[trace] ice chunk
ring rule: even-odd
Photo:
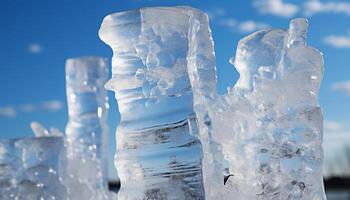
[[[193,114],[193,95],[188,73],[192,48],[192,37],[200,37],[200,43],[197,47],[204,61],[207,56],[213,56],[213,50],[207,15],[198,10],[187,7],[155,7],[116,13],[105,17],[99,32],[100,38],[112,48],[114,53],[112,63],[112,79],[107,82],[107,88],[115,91],[121,117],[121,121],[117,130],[117,150],[115,160],[121,182],[121,188],[118,195],[119,199],[204,199],[204,193],[202,173],[202,152],[201,145],[197,137],[198,131],[196,119]],[[200,27],[200,30],[192,30],[196,27]],[[219,183],[224,183],[222,177]],[[202,70],[206,70],[204,63]]]
[[[189,36],[189,54],[187,58],[188,64],[188,72],[190,79],[193,96],[193,101],[196,123],[191,125],[197,127],[200,132],[195,135],[200,139],[202,146],[202,165],[205,193],[205,199],[221,199],[225,192],[223,172],[223,159],[221,145],[213,137],[214,132],[212,124],[212,119],[210,118],[208,109],[217,98],[216,87],[216,71],[214,47],[208,20],[206,17],[194,14]]]
[[[49,136],[49,131],[44,128],[40,123],[34,121],[30,123],[30,126],[36,137],[42,137]]]
[[[64,136],[64,135],[58,128],[54,127],[50,127],[49,131],[50,129],[49,133],[50,132],[51,137],[52,136]]]
[[[68,59],[66,63],[66,86],[69,120],[66,129],[67,155],[67,175],[64,179],[68,189],[68,194],[71,199],[102,200],[109,199],[112,194],[108,192],[107,183],[108,179],[107,175],[108,137],[107,112],[108,107],[107,94],[104,85],[108,77],[108,67],[106,59],[98,57],[82,57],[76,58]]]
[[[59,137],[64,135],[58,128],[52,127],[50,129],[50,131],[49,131],[41,124],[38,122],[34,121],[30,123],[30,126],[32,130],[36,137],[42,137],[55,136]]]
[[[317,100],[319,88],[323,75],[323,61],[322,54],[315,49],[306,46],[307,21],[303,19],[293,19],[288,30],[271,29],[261,30],[242,39],[238,45],[235,58],[231,60],[240,74],[240,77],[236,84],[226,95],[218,96],[211,90],[215,85],[215,80],[208,83],[207,79],[199,77],[202,70],[200,65],[195,63],[189,68],[192,87],[198,88],[194,95],[195,109],[198,120],[202,145],[214,143],[222,144],[223,154],[229,165],[229,170],[232,175],[228,180],[223,190],[214,195],[205,193],[208,199],[240,199],[244,200],[269,199],[300,199],[311,200],[326,199],[324,191],[321,171],[322,159],[322,113]],[[203,148],[204,154],[213,155],[218,152],[217,149]],[[215,70],[214,64],[208,69]],[[209,175],[210,179],[215,179],[215,176]],[[216,172],[221,167],[215,167]],[[208,175],[206,170],[204,176]]]
[[[60,178],[64,175],[65,157],[63,137],[36,137],[34,138],[24,138],[4,140],[0,140],[0,196],[2,200],[22,199],[26,200],[41,199],[67,199],[67,193],[66,188]]]

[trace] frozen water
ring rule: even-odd
[[[192,86],[197,91],[194,91],[194,105],[200,128],[200,135],[204,154],[216,155],[219,151],[210,144],[221,144],[224,157],[228,162],[231,175],[225,186],[218,190],[212,191],[206,190],[206,199],[239,199],[244,200],[255,199],[298,199],[313,200],[326,199],[324,191],[321,171],[322,159],[322,123],[323,117],[317,98],[319,88],[323,75],[323,61],[322,54],[315,49],[306,46],[307,21],[303,19],[293,19],[288,30],[272,29],[261,30],[242,39],[238,44],[235,59],[230,59],[240,74],[240,78],[234,87],[229,89],[227,95],[217,96],[214,89],[216,80],[205,78],[213,73],[203,73],[200,60],[192,64],[189,69]],[[202,165],[212,166],[217,171],[221,170],[212,159]],[[216,180],[211,171],[204,171],[204,176]],[[216,69],[214,65],[208,65],[212,71]]]
[[[67,174],[64,179],[68,189],[68,194],[71,199],[99,200],[113,198],[112,194],[108,192],[107,184],[108,178],[107,179],[108,134],[107,117],[108,101],[106,92],[104,85],[108,78],[108,67],[106,59],[97,57],[79,57],[81,58],[68,59],[66,63],[66,86],[69,120],[66,129],[67,155]]]
[[[99,33],[101,39],[113,48],[112,73],[112,79],[107,82],[107,88],[116,92],[116,97],[121,115],[121,121],[117,130],[117,150],[115,162],[121,181],[121,188],[118,195],[118,199],[204,199],[204,193],[202,173],[202,152],[201,145],[197,137],[198,131],[196,119],[194,115],[192,91],[187,69],[189,64],[188,59],[193,34],[197,34],[192,29],[194,25],[201,27],[201,40],[204,46],[197,47],[204,49],[213,55],[207,16],[198,10],[187,7],[155,7],[117,13],[105,17]],[[210,43],[206,47],[206,42]],[[203,52],[203,57],[207,54]]]
[[[23,200],[46,199],[66,199],[66,189],[60,178],[64,173],[62,170],[64,165],[64,152],[63,137],[41,137],[39,138],[25,138],[4,140],[0,140],[0,194],[1,200],[8,200],[19,199]]]
[[[108,71],[106,59],[97,57],[81,57],[67,60],[66,70],[67,92],[67,96],[69,112],[69,121],[66,128],[65,147],[65,153],[63,158],[66,165],[59,169],[63,172],[59,175],[67,189],[67,198],[74,200],[79,199],[94,200],[115,199],[115,194],[108,192],[108,175],[107,167],[108,163],[107,159],[108,153],[108,134],[107,117],[108,101],[106,92],[104,85],[108,77]],[[64,136],[57,128],[52,127],[48,130],[38,122],[32,122],[30,125],[36,137]],[[37,190],[29,187],[28,190]],[[30,198],[36,199],[35,196]]]
[[[55,136],[59,137],[60,136],[64,136],[64,135],[58,128],[52,127],[48,130],[41,124],[38,122],[34,121],[30,123],[30,126],[33,132],[36,137],[42,137]]]
[[[105,86],[115,92],[121,115],[121,121],[117,131],[117,152],[115,162],[122,184],[119,199],[233,199],[237,200],[276,199],[293,199],[316,200],[326,199],[323,186],[321,170],[322,160],[322,111],[318,104],[318,92],[323,75],[323,58],[319,51],[306,45],[307,23],[305,19],[292,19],[288,30],[274,29],[261,30],[242,39],[238,45],[235,58],[230,60],[240,74],[239,81],[224,95],[217,95],[216,90],[216,70],[213,43],[207,17],[203,12],[187,7],[156,7],[117,13],[108,16],[104,19],[99,34],[101,39],[113,48],[112,77]],[[223,174],[230,175],[224,184]]]
[[[177,199],[238,200],[325,200],[321,168],[323,158],[322,143],[323,116],[318,101],[318,94],[323,75],[323,57],[319,51],[306,45],[308,22],[304,19],[292,19],[288,30],[267,29],[256,32],[240,40],[235,57],[230,60],[240,74],[239,81],[224,95],[217,95],[216,90],[216,71],[214,49],[207,15],[200,11],[189,7],[155,7],[117,13],[107,16],[102,23],[99,35],[113,50],[112,77],[105,86],[109,89],[115,91],[122,119],[117,130],[117,151],[115,161],[122,184],[118,199],[144,199],[173,200]],[[0,140],[0,196],[2,200],[19,199],[28,200],[39,199],[104,200],[117,198],[107,190],[107,118],[108,100],[104,85],[109,77],[106,59],[95,57],[82,57],[67,60],[66,67],[67,95],[69,114],[65,140],[61,137],[62,133],[56,128],[45,129],[39,122],[31,122],[31,128],[37,137],[6,140]],[[224,183],[223,174],[227,176]]]
[[[49,131],[47,129],[46,130],[44,126],[37,122],[34,121],[30,123],[30,126],[32,130],[36,137],[44,137],[49,136]]]

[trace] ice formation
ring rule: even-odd
[[[319,88],[323,75],[323,55],[315,49],[306,46],[307,21],[303,19],[293,19],[288,30],[272,29],[261,30],[244,38],[239,42],[235,58],[231,60],[241,75],[235,86],[229,89],[227,95],[217,95],[216,90],[216,71],[214,51],[207,16],[200,11],[187,7],[155,7],[118,13],[107,16],[103,21],[99,34],[101,39],[112,47],[114,54],[112,64],[112,78],[107,84],[108,88],[115,91],[121,115],[121,122],[117,130],[117,151],[115,163],[122,183],[119,199],[203,199],[202,189],[204,185],[205,199],[233,199],[237,200],[264,199],[297,199],[314,200],[325,199],[321,170],[322,160],[322,114],[317,97]],[[228,166],[230,176],[224,186],[223,171],[224,159]]]
[[[229,161],[229,170],[232,175],[219,195],[206,192],[207,199],[237,199],[241,200],[258,199],[294,199],[313,200],[326,199],[324,191],[321,168],[322,164],[322,124],[323,118],[317,97],[323,74],[323,61],[322,54],[315,49],[306,46],[306,37],[308,22],[304,19],[293,19],[288,30],[272,29],[261,30],[242,39],[238,45],[235,58],[231,60],[239,73],[240,77],[235,86],[229,89],[228,94],[221,96],[215,95],[213,90],[201,87],[201,85],[208,85],[207,74],[202,76],[202,70],[200,65],[194,63],[189,69],[192,85],[198,87],[198,92],[194,92],[194,105],[196,114],[199,119],[200,134],[203,147],[213,142],[217,142],[222,145],[224,158]],[[209,145],[203,149],[204,154],[216,154],[217,150],[213,150]],[[208,164],[215,166],[215,162]],[[210,67],[213,71],[214,64]],[[215,84],[215,80],[209,84]]]
[[[36,137],[44,137],[55,136],[59,137],[61,136],[63,137],[64,135],[58,128],[52,127],[48,130],[41,124],[38,122],[34,121],[30,123],[30,126],[33,132]]]
[[[107,111],[108,107],[107,94],[104,85],[108,78],[108,67],[106,59],[98,57],[79,57],[81,58],[68,59],[66,63],[66,86],[69,120],[66,128],[67,156],[67,175],[64,179],[67,186],[70,199],[103,200],[111,198],[107,186],[107,172],[108,140]]]
[[[239,80],[224,96],[216,93],[216,69],[213,43],[207,14],[187,6],[145,8],[112,14],[104,18],[99,34],[100,38],[113,49],[112,77],[105,86],[109,89],[115,91],[121,115],[121,121],[117,130],[117,150],[115,162],[122,185],[118,195],[119,200],[153,199],[162,200],[190,199],[205,200],[326,200],[322,178],[322,126],[323,116],[318,101],[318,94],[323,75],[323,57],[319,51],[306,45],[308,22],[304,19],[292,19],[288,30],[267,29],[256,32],[240,40],[235,57],[230,60],[240,74]],[[108,78],[108,66],[105,58],[93,57],[83,57],[66,60],[66,80],[69,117],[64,140],[61,132],[54,128],[47,130],[37,122],[31,122],[31,128],[37,137],[5,140],[0,140],[0,200],[20,199],[27,200],[39,199],[106,200],[117,198],[107,190],[107,136],[107,95],[104,86]],[[228,175],[224,183],[223,170]]]
[[[115,162],[121,182],[121,188],[118,195],[118,199],[204,199],[204,193],[202,173],[202,151],[200,142],[197,135],[198,130],[193,108],[193,96],[187,69],[191,38],[194,26],[200,26],[201,38],[198,38],[198,48],[207,51],[198,56],[213,56],[213,52],[207,16],[201,11],[187,7],[155,7],[112,14],[104,18],[99,34],[101,39],[113,48],[112,73],[112,79],[107,83],[107,87],[116,92],[116,97],[121,115],[121,121],[117,130],[117,150]]]
[[[67,199],[66,189],[60,178],[64,174],[63,167],[65,165],[64,160],[64,152],[63,137],[34,137],[30,138],[22,138],[16,139],[0,140],[0,200],[10,200],[19,199],[23,200],[50,199]]]

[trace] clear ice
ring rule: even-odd
[[[223,158],[227,161],[231,175],[225,185],[219,190],[210,191],[206,188],[216,187],[216,181],[212,182],[205,186],[206,192],[206,199],[237,199],[241,200],[274,199],[282,200],[287,199],[317,200],[326,199],[324,191],[322,176],[322,161],[323,157],[322,144],[322,129],[323,115],[318,103],[318,93],[323,74],[323,57],[319,51],[306,45],[306,37],[308,24],[305,19],[295,19],[290,22],[289,30],[269,29],[256,32],[240,40],[237,49],[235,58],[230,60],[240,74],[240,77],[234,87],[228,89],[228,93],[221,96],[217,95],[211,88],[215,87],[215,80],[209,83],[207,78],[211,73],[203,75],[200,61],[189,66],[189,71],[192,87],[198,91],[194,93],[194,105],[200,128],[200,135],[204,155],[211,155],[203,165],[213,166],[215,171],[219,171],[222,160],[211,159],[220,152],[221,148],[216,148],[217,144],[221,144]],[[204,175],[208,175],[210,179],[216,180],[211,171],[203,171]],[[210,69],[215,70],[214,64]]]
[[[66,88],[69,120],[66,128],[67,176],[63,178],[68,190],[69,199],[99,200],[112,199],[113,194],[108,192],[107,163],[108,149],[108,135],[107,114],[108,104],[107,91],[103,88],[108,78],[108,67],[106,59],[98,57],[82,57],[76,58],[68,59],[66,63]]]
[[[55,199],[59,199],[63,200],[67,198],[66,188],[60,178],[65,174],[64,170],[62,170],[65,163],[64,141],[62,137],[33,137],[29,138],[22,138],[16,139],[0,140],[0,200],[35,200],[46,199],[50,200]]]
[[[189,37],[192,33],[192,27],[198,23],[203,23],[203,36],[211,41],[208,25],[208,19],[206,15],[198,10],[187,7],[155,7],[116,13],[108,16],[104,19],[99,32],[100,38],[113,49],[112,70],[112,78],[106,85],[108,89],[115,91],[121,116],[121,120],[117,130],[117,150],[115,158],[115,163],[121,182],[121,188],[118,194],[118,200],[131,199],[170,199],[194,199],[199,200],[204,199],[204,193],[202,173],[202,150],[200,142],[197,136],[198,130],[193,108],[193,95],[187,69],[191,41]],[[212,49],[207,49],[203,47],[212,55]],[[210,43],[208,48],[212,48]]]
[[[38,122],[34,121],[30,123],[30,126],[36,138],[37,137],[48,137],[50,136],[63,137],[64,135],[58,128],[52,127],[48,130],[41,124]]]
[[[108,130],[107,121],[108,99],[104,85],[114,91],[121,115],[121,120],[117,130],[117,145],[115,162],[121,182],[121,188],[118,195],[119,200],[326,200],[322,177],[323,152],[322,148],[323,118],[322,111],[318,103],[318,94],[323,75],[323,58],[322,53],[306,44],[308,23],[306,19],[295,19],[291,21],[288,30],[276,29],[265,29],[254,33],[240,40],[234,57],[230,61],[240,74],[240,80],[223,95],[217,94],[216,69],[214,47],[207,14],[187,6],[145,8],[112,14],[105,17],[99,31],[100,38],[113,49],[112,78],[108,81],[108,65],[106,59],[98,57],[85,57],[68,59],[66,63],[66,82],[69,119],[64,136],[57,128],[46,129],[37,122],[31,122],[31,128],[37,137],[0,140],[0,200],[26,200],[53,199],[60,200],[105,200],[116,199],[116,195],[108,191],[107,182]]]
[[[112,72],[112,79],[107,82],[107,88],[115,91],[121,115],[121,121],[117,131],[117,150],[115,162],[122,184],[118,199],[230,199],[239,200],[276,199],[326,200],[323,185],[321,167],[323,158],[322,143],[322,112],[318,102],[318,93],[323,74],[323,57],[319,51],[306,45],[307,23],[305,19],[292,19],[288,30],[274,29],[267,29],[256,32],[240,40],[235,57],[230,60],[240,74],[239,81],[224,95],[218,95],[216,91],[216,68],[214,50],[207,15],[198,10],[187,7],[155,7],[116,13],[105,17],[99,32],[99,37],[113,49]],[[230,175],[224,185],[223,171]]]

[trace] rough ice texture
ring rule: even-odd
[[[203,158],[202,163],[203,178],[205,191],[205,199],[221,199],[226,192],[224,187],[223,168],[223,160],[221,144],[213,138],[213,129],[211,120],[209,117],[208,106],[209,106],[218,99],[216,91],[216,67],[214,50],[214,46],[208,21],[208,15],[200,18],[197,15],[197,20],[192,20],[189,38],[189,51],[187,59],[188,64],[187,68],[190,79],[193,96],[193,104],[195,113],[196,123],[194,126],[198,127],[197,137],[201,140]]]
[[[108,193],[107,183],[108,179],[107,177],[108,135],[107,114],[108,104],[107,93],[103,86],[108,78],[108,67],[106,59],[98,57],[79,57],[81,58],[68,59],[66,63],[66,86],[69,120],[66,128],[67,162],[67,176],[63,177],[67,186],[70,199],[77,199],[96,200],[109,199],[111,194]]]
[[[66,193],[66,189],[60,178],[64,173],[63,169],[65,159],[64,158],[65,155],[63,141],[63,137],[43,137],[39,138],[25,138],[4,140],[0,140],[0,200],[10,200],[19,199],[23,200],[50,199],[67,199]]]
[[[202,26],[202,40],[211,42],[207,16],[200,11],[187,7],[155,7],[117,13],[107,16],[102,23],[99,35],[113,49],[112,72],[112,78],[107,84],[108,89],[115,90],[121,116],[121,121],[117,130],[117,150],[115,162],[121,182],[121,188],[118,195],[118,199],[204,199],[204,193],[202,173],[202,150],[198,137],[198,130],[193,108],[193,95],[187,69],[189,65],[188,58],[191,52],[190,43],[194,35],[193,26]],[[212,49],[208,49],[210,55],[212,56]],[[207,56],[203,51],[203,56]]]
[[[224,199],[246,200],[267,199],[289,199],[320,200],[325,199],[321,170],[322,160],[322,113],[317,101],[318,91],[323,75],[323,55],[315,49],[306,46],[307,21],[303,19],[292,20],[288,30],[271,29],[261,30],[242,39],[239,43],[235,58],[231,60],[240,74],[240,80],[224,95],[218,95],[216,91],[216,70],[213,43],[208,23],[208,17],[200,11],[186,7],[156,7],[118,13],[107,16],[103,22],[99,34],[102,40],[112,47],[114,54],[112,64],[112,78],[107,84],[108,89],[115,90],[121,116],[121,121],[117,131],[117,152],[115,161],[122,184],[119,199],[204,199],[201,187],[204,187],[205,199]],[[230,176],[224,186],[223,167]],[[189,168],[194,174],[188,174]]]
[[[326,199],[323,185],[321,168],[323,156],[322,145],[322,112],[318,104],[317,96],[323,75],[323,61],[322,54],[315,49],[306,46],[307,21],[303,19],[293,19],[288,30],[272,29],[261,30],[242,39],[238,45],[235,58],[231,60],[239,73],[240,77],[235,86],[229,89],[227,95],[219,96],[215,95],[215,80],[208,81],[207,76],[213,77],[212,72],[202,74],[201,64],[194,63],[189,69],[192,86],[196,89],[194,93],[194,105],[200,128],[200,133],[204,154],[215,155],[219,152],[216,143],[222,144],[224,158],[228,161],[231,176],[225,186],[221,186],[221,190],[206,190],[206,199],[237,199],[241,200],[272,199],[292,199],[315,200]],[[214,159],[208,162],[202,164],[213,167],[215,171],[221,171]],[[204,171],[204,176],[216,180],[211,171]],[[210,65],[210,69],[215,70],[214,65]],[[199,58],[198,63],[202,63]]]

